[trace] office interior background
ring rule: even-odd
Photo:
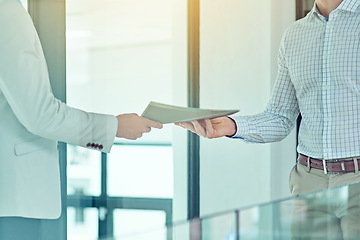
[[[270,96],[277,72],[277,53],[282,34],[288,26],[313,6],[313,0],[224,0],[27,0],[22,0],[24,7],[28,9],[40,36],[48,63],[54,94],[70,106],[94,112],[114,114],[134,112],[140,115],[150,101],[186,106],[195,98],[201,108],[230,109],[240,109],[240,115],[256,114],[263,111]],[[268,202],[289,196],[288,175],[296,160],[296,129],[284,141],[272,144],[248,144],[228,138],[210,140],[199,138],[197,171],[198,189],[192,189],[189,178],[192,153],[189,149],[189,134],[183,129],[168,124],[162,130],[155,130],[136,141],[117,139],[109,155],[70,145],[61,144],[60,161],[62,173],[63,211],[62,217],[57,220],[43,220],[43,235],[55,239],[84,240],[121,238],[140,231],[148,230],[188,219],[190,206],[189,195],[198,194],[197,215],[204,216],[236,208]],[[198,72],[198,90],[194,92],[189,81],[189,69],[194,68],[193,59],[189,59],[192,50],[188,21],[191,14],[198,18]],[[195,2],[199,3],[198,11],[188,8]],[[153,239],[165,239],[163,235]]]

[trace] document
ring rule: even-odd
[[[206,119],[210,119],[218,117],[230,115],[239,112],[239,110],[220,110],[206,109],[196,108],[182,107],[170,105],[154,102],[150,102],[149,104],[141,116],[161,123],[163,124],[170,123],[182,122],[194,120]]]

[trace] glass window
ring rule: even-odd
[[[125,0],[121,1],[99,0],[86,1],[82,0],[75,1],[67,0],[67,7],[67,101],[69,105],[90,111],[115,114],[130,112],[142,113],[149,101],[156,101],[168,103],[172,103],[172,33],[171,29],[172,19],[172,1],[164,0]],[[166,134],[158,134],[156,138],[150,137],[152,141],[170,141],[171,137],[169,130]]]
[[[166,240],[166,231],[164,231],[165,221],[165,216],[164,212],[160,211],[138,210],[114,210],[114,236],[118,239],[127,239],[126,237],[134,236],[134,239],[136,239],[136,235],[146,233],[148,237],[151,236],[151,238],[146,238],[146,240]]]
[[[98,222],[97,218],[98,214],[98,210],[95,208],[88,208],[82,209],[69,207],[67,210],[68,232],[67,240],[93,240],[97,239],[98,233]]]
[[[124,146],[114,146],[108,158],[109,161],[108,166],[108,188],[109,195],[117,196],[140,197],[165,198],[173,198],[173,175],[172,146]]]
[[[88,111],[116,115],[124,113],[136,113],[141,115],[150,101],[173,104],[172,57],[173,46],[172,31],[173,12],[172,1],[166,0],[76,0],[66,0],[66,23],[67,105]],[[129,223],[129,230],[133,229],[133,216],[137,216],[137,226],[145,227],[157,222],[163,226],[171,213],[168,203],[172,201],[173,191],[173,173],[172,130],[170,125],[161,130],[154,130],[136,141],[117,139],[110,154],[105,154],[75,146],[68,145],[67,164],[69,205],[77,210],[69,210],[68,221],[68,236],[74,239],[88,239],[88,234],[111,238],[115,234],[122,234],[125,228],[117,226]],[[89,215],[92,221],[101,223],[97,228],[98,232],[86,231],[75,220],[84,217],[85,209],[101,209],[100,214]],[[122,202],[131,197],[136,197],[141,200],[135,204],[144,204],[134,207],[148,210],[136,212],[128,212]],[[155,201],[160,198],[163,200],[156,203],[157,212],[149,213],[153,210],[147,200],[151,199]]]
[[[100,152],[95,151],[83,148],[68,144],[67,150],[68,154],[67,163],[67,181],[68,185],[67,190],[68,194],[89,195],[93,195],[97,196],[100,195]]]

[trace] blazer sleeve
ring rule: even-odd
[[[57,99],[52,94],[46,62],[39,39],[30,17],[20,4],[16,1],[0,0],[0,90],[5,97],[7,101],[20,123],[29,131],[34,134],[42,137],[86,147],[102,146],[97,148],[105,152],[109,152],[114,141],[117,128],[117,121],[115,116],[102,114],[90,113],[77,109],[68,106]]]

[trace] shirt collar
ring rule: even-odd
[[[341,10],[345,11],[356,12],[360,5],[360,1],[358,0],[343,0],[343,2],[335,9],[337,10]],[[317,7],[315,1],[312,9],[310,12],[310,16],[308,17],[312,18],[316,16],[322,19],[323,18],[325,18],[320,13]]]
[[[321,19],[325,19],[326,18],[322,16],[317,7],[315,2],[314,0],[314,4],[312,9],[309,14],[309,18],[313,18],[317,17]]]

